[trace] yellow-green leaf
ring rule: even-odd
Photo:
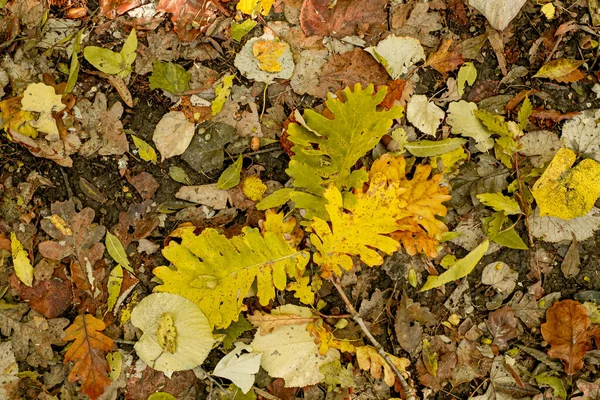
[[[470,273],[485,254],[489,246],[489,240],[485,240],[468,254],[463,258],[459,260],[447,270],[438,276],[430,276],[420,291],[424,291],[445,285],[445,284],[462,278],[466,276]]]
[[[151,147],[148,143],[137,136],[132,134],[133,141],[138,150],[138,153],[141,159],[145,161],[151,162],[155,165],[157,162],[157,156],[156,152],[153,147]]]
[[[492,241],[502,246],[513,249],[522,250],[527,250],[528,247],[518,234],[513,227],[513,228],[501,232],[492,238]]]
[[[217,184],[217,189],[227,190],[236,186],[239,184],[241,178],[240,176],[243,163],[243,157],[241,154],[236,161],[231,165],[227,168],[224,171],[219,178]]]
[[[515,199],[504,195],[499,192],[497,193],[483,193],[476,195],[477,199],[487,206],[492,208],[496,211],[504,211],[506,215],[510,215],[521,214],[522,212],[518,203]]]
[[[134,272],[130,264],[124,248],[120,240],[114,235],[107,230],[105,242],[106,248],[109,254],[113,259],[113,260],[119,264],[124,268],[133,274]]]
[[[561,148],[556,154],[551,162],[540,178],[533,187],[532,193],[539,207],[541,216],[552,216],[567,220],[586,215],[592,208],[600,193],[600,163],[590,159],[583,160],[576,166],[572,168],[577,156],[571,149]]]
[[[112,311],[117,301],[120,294],[121,289],[123,280],[123,269],[121,265],[117,265],[117,266],[113,268],[109,276],[107,287],[108,294],[107,305],[107,311]]]
[[[166,266],[155,268],[153,272],[163,283],[154,290],[181,295],[196,303],[208,318],[212,326],[225,329],[232,322],[237,320],[240,312],[243,308],[243,301],[256,279],[258,299],[262,305],[267,305],[275,296],[275,290],[285,290],[287,283],[287,277],[301,277],[310,258],[308,252],[298,250],[290,245],[281,234],[266,232],[261,235],[260,231],[245,226],[241,235],[228,239],[213,229],[206,229],[197,236],[189,230],[184,230],[181,234],[181,243],[172,240],[162,252],[166,259],[170,261],[174,268]]]
[[[232,22],[231,27],[231,35],[234,40],[238,42],[258,24],[255,20],[247,19],[240,23]]]
[[[532,104],[528,97],[526,97],[520,110],[519,111],[518,115],[519,125],[521,129],[525,129],[526,128],[533,110]]]
[[[543,78],[554,79],[562,77],[574,71],[582,65],[586,61],[582,60],[558,59],[549,62],[542,66],[538,72],[532,77],[537,78]]]
[[[120,376],[122,368],[122,355],[119,350],[106,355],[106,358],[109,365],[110,370],[109,375],[110,380],[114,382]]]
[[[466,84],[473,85],[477,77],[477,70],[472,62],[466,62],[460,69],[458,73],[457,80],[457,87],[458,93],[461,97],[464,93],[464,89]]]
[[[231,91],[231,89],[235,75],[228,75],[222,78],[222,82],[216,87],[215,92],[216,96],[211,105],[212,115],[217,115],[222,109]]]
[[[440,141],[422,140],[408,143],[403,147],[413,155],[419,157],[428,157],[439,156],[457,149],[467,142],[465,139],[457,138],[448,138]]]
[[[132,71],[132,65],[137,55],[136,51],[138,45],[136,32],[133,28],[119,53],[99,47],[93,46],[87,46],[84,50],[84,58],[99,70],[105,73],[118,76],[125,79]]]
[[[14,232],[11,232],[11,247],[12,257],[15,274],[23,284],[31,287],[33,282],[33,268],[27,252],[21,243],[17,238]]]
[[[152,73],[149,79],[149,85],[152,90],[159,88],[174,94],[179,94],[189,90],[189,82],[191,78],[191,73],[187,71],[180,65],[175,63],[154,61],[153,66]]]

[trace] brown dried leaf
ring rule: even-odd
[[[450,51],[453,41],[450,37],[449,39],[444,39],[438,50],[430,56],[425,65],[433,68],[437,71],[444,75],[456,69],[465,62],[460,51],[460,46],[456,46]]]
[[[108,200],[106,196],[94,185],[84,178],[80,176],[79,184],[80,188],[85,195],[93,200],[103,204]]]
[[[491,333],[494,338],[492,344],[492,348],[495,354],[499,354],[499,350],[504,350],[508,349],[508,341],[517,337],[517,329],[516,331],[517,322],[514,313],[510,308],[505,306],[489,314],[486,324]]]
[[[48,318],[56,318],[69,308],[72,303],[73,294],[71,281],[66,276],[62,267],[55,270],[54,276],[49,279],[41,281],[36,279],[32,287],[25,286],[14,274],[9,279],[11,286],[18,290],[21,300],[28,301],[31,308]]]
[[[43,257],[59,261],[71,255],[75,256],[79,263],[84,266],[89,262],[92,266],[97,261],[101,259],[104,251],[104,245],[100,241],[103,237],[105,233],[105,227],[93,223],[95,213],[93,209],[89,208],[85,208],[81,212],[77,213],[73,202],[70,200],[65,202],[56,202],[51,205],[51,209],[52,213],[60,216],[65,222],[72,232],[72,235],[68,236],[64,234],[52,223],[50,219],[46,218],[41,221],[41,226],[44,231],[56,240],[54,241],[48,240],[39,244],[39,250]]]
[[[144,171],[134,176],[126,175],[126,178],[129,183],[134,186],[144,201],[150,199],[154,194],[159,187],[159,185],[155,178],[149,173]]]
[[[174,25],[174,29],[180,40],[187,42],[191,42],[207,28],[216,18],[219,10],[224,11],[221,6],[217,6],[219,0],[212,1],[192,0],[160,0],[156,10],[173,14],[171,20]]]
[[[334,54],[323,66],[320,76],[314,81],[314,86],[306,92],[317,97],[326,98],[328,92],[334,93],[347,87],[353,87],[357,82],[364,86],[371,83],[378,85],[382,85],[386,83],[388,76],[387,72],[370,54],[359,48],[355,48],[354,51],[341,54]]]
[[[543,337],[551,346],[548,352],[549,357],[561,359],[564,364],[566,373],[571,375],[584,367],[583,358],[588,350],[591,346],[589,328],[591,323],[585,307],[578,302],[573,300],[566,300],[557,302],[546,311],[546,322],[541,325],[541,329]]]
[[[582,396],[574,397],[573,396],[572,400],[596,400],[600,399],[600,378],[593,382],[585,381],[581,379],[577,381],[577,387],[583,394]]]
[[[400,79],[396,80],[388,81],[387,85],[389,89],[384,100],[379,104],[387,109],[391,109],[393,106],[397,105],[405,107],[408,101],[412,95],[414,91],[413,83],[411,81],[407,81]]]
[[[387,29],[386,0],[372,0],[368,1],[358,0],[339,0],[331,7],[331,0],[305,0],[302,6],[300,16],[300,24],[306,35],[331,36],[337,38],[355,35],[359,33],[366,33],[373,37],[379,37],[381,33]]]

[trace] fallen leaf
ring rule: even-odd
[[[571,168],[576,159],[576,154],[569,149],[563,148],[558,151],[548,167],[532,188],[532,193],[539,207],[541,216],[552,216],[567,220],[583,216],[589,213],[600,194],[600,182],[594,178],[600,175],[600,163],[590,159],[583,160],[576,166]]]
[[[58,317],[62,314],[72,305],[73,295],[73,289],[70,279],[66,276],[64,268],[56,268],[48,279],[42,280],[38,277],[32,287],[24,286],[16,277],[12,276],[9,279],[10,284],[19,291],[19,296],[21,300],[27,301],[30,307],[41,314],[45,317],[50,319]],[[43,263],[49,263],[44,259],[35,266],[38,270]]]
[[[31,287],[33,283],[33,268],[29,256],[28,252],[24,250],[22,243],[20,242],[14,232],[11,232],[11,246],[13,265],[14,270],[15,274],[19,279],[23,283],[28,286]]]
[[[56,122],[52,116],[52,112],[57,112],[62,110],[66,107],[61,100],[62,96],[55,93],[55,88],[41,83],[29,84],[24,92],[21,102],[23,111],[31,111],[39,113],[38,120],[29,121],[29,124],[41,132],[47,133],[52,138],[51,141],[58,139],[59,131]]]
[[[268,15],[272,6],[273,6],[274,0],[240,0],[236,7],[237,10],[245,14],[253,16],[253,17],[259,13],[260,13],[264,16]],[[244,393],[248,392],[246,390]]]
[[[483,0],[469,0],[469,4],[485,16],[492,27],[498,30],[503,31],[508,25],[518,14],[523,6],[526,2],[526,0],[497,0],[493,1]]]
[[[132,71],[132,66],[135,61],[137,54],[136,52],[138,45],[136,30],[132,29],[119,53],[104,48],[93,46],[88,46],[84,48],[84,56],[87,61],[99,70],[107,74],[116,75],[121,78],[126,78]]]
[[[445,272],[438,276],[429,276],[427,280],[420,291],[424,291],[445,285],[445,284],[462,278],[468,275],[475,267],[487,251],[489,246],[489,240],[485,240],[468,254],[463,258],[459,260],[448,268]]]
[[[567,374],[572,375],[584,367],[583,357],[591,347],[590,338],[591,333],[589,329],[590,325],[590,320],[587,314],[586,308],[577,301],[569,300],[562,300],[554,303],[546,312],[546,322],[541,325],[541,331],[544,338],[551,346],[548,351],[548,355],[553,358],[558,358],[562,360]]]
[[[69,374],[68,378],[70,382],[81,381],[81,390],[92,399],[97,399],[104,391],[106,386],[110,385],[110,380],[108,377],[109,367],[106,358],[106,353],[114,348],[114,342],[108,337],[101,333],[106,327],[103,321],[96,318],[88,313],[84,315],[78,315],[72,325],[65,330],[65,335],[63,339],[66,341],[74,341],[65,354],[64,364],[73,360],[74,364]]]
[[[355,35],[357,31],[366,28],[366,33],[372,37],[379,37],[381,33],[387,29],[387,15],[386,10],[387,2],[384,0],[375,0],[367,2],[359,0],[338,0],[332,6],[329,0],[308,0],[303,2],[300,13],[300,24],[304,33],[308,36],[316,35],[321,36],[331,36],[337,38]]]
[[[105,245],[106,249],[115,262],[133,274],[134,272],[130,265],[129,260],[126,253],[124,248],[119,238],[114,235],[107,230],[106,232]]]
[[[589,213],[581,217],[574,218],[569,220],[565,220],[560,218],[548,216],[541,216],[539,208],[534,209],[534,213],[530,216],[529,221],[531,232],[534,237],[539,238],[545,241],[555,243],[572,240],[572,233],[575,233],[579,241],[583,241],[592,237],[595,231],[600,230],[600,209],[593,207]]]
[[[272,332],[277,328],[288,325],[294,324],[299,325],[313,323],[317,318],[313,315],[304,314],[300,315],[296,313],[264,313],[256,311],[252,315],[248,315],[247,320],[258,329],[259,327],[259,334],[265,335]]]
[[[400,79],[398,80],[393,80],[387,83],[389,89],[384,99],[380,105],[390,110],[394,105],[398,105],[402,107],[406,106],[407,102],[411,97],[414,91],[412,82]]]
[[[585,381],[581,379],[577,380],[577,385],[578,389],[582,392],[582,396],[573,397],[572,400],[594,400],[600,398],[600,378],[593,382]]]
[[[510,308],[506,306],[490,313],[486,322],[488,328],[493,337],[492,349],[496,355],[502,350],[508,350],[508,341],[509,341],[517,337],[517,320],[514,315],[514,313]]]
[[[243,163],[243,157],[244,156],[240,155],[237,160],[223,171],[217,182],[216,187],[217,189],[224,190],[230,189],[238,185],[242,176],[240,176]]]
[[[234,64],[241,74],[250,79],[260,82],[269,83],[277,79],[291,79],[295,66],[289,44],[282,41],[278,41],[272,33],[266,33],[260,37],[249,39],[235,57]]]
[[[175,195],[176,198],[187,201],[208,206],[218,210],[221,209],[226,209],[228,202],[231,203],[231,196],[227,190],[218,189],[216,184],[206,184],[208,185],[192,186],[182,186]]]
[[[457,80],[457,90],[460,97],[464,94],[464,89],[466,84],[473,85],[477,78],[477,70],[472,62],[466,62],[460,69],[458,73]]]
[[[513,198],[504,195],[500,192],[495,193],[485,193],[477,194],[476,196],[479,201],[485,205],[492,208],[496,211],[501,211],[505,213],[505,215],[515,215],[522,214],[521,209],[517,201]]]
[[[324,356],[319,354],[319,347],[314,341],[313,337],[307,329],[308,323],[299,325],[293,324],[278,327],[268,334],[263,334],[260,329],[251,344],[253,351],[262,354],[261,365],[271,377],[281,378],[285,379],[285,387],[302,387],[320,383],[325,377],[320,371],[320,367],[340,358],[340,352],[331,347]],[[293,314],[307,318],[312,317],[312,312],[309,308],[290,305],[275,308],[271,313]]]
[[[405,37],[397,36],[392,34],[382,40],[374,47],[369,47],[364,50],[369,52],[379,63],[383,65],[391,77],[396,80],[402,75],[408,73],[410,68],[420,61],[425,60],[425,54],[423,48],[417,39],[410,37]]]
[[[431,136],[436,136],[436,132],[442,121],[445,117],[445,112],[435,104],[427,101],[427,96],[423,95],[413,95],[407,106],[407,118],[410,123],[422,132]]]
[[[439,157],[461,148],[466,143],[466,139],[456,138],[450,138],[437,141],[422,140],[406,143],[403,148],[413,155],[419,157]]]
[[[77,104],[81,111],[82,116],[81,121],[82,129],[89,138],[80,148],[79,154],[88,157],[92,155],[96,152],[101,155],[121,155],[129,150],[129,144],[120,119],[124,111],[122,104],[118,100],[107,110],[108,103],[106,95],[102,92],[98,92],[95,97],[93,105],[88,99],[80,100]]]
[[[395,374],[390,366],[374,347],[368,346],[361,346],[356,348],[356,355],[359,368],[369,372],[375,379],[379,379],[383,378],[384,382],[390,387],[394,386],[396,378]],[[403,372],[410,364],[410,360],[393,356],[394,355],[387,354],[389,358],[397,369]]]
[[[558,59],[549,62],[542,66],[538,72],[532,77],[537,78],[545,78],[558,80],[558,79],[566,76],[577,70],[585,61],[580,60]]]
[[[255,42],[252,47],[254,57],[259,61],[259,68],[264,71],[269,72],[280,72],[282,69],[282,65],[277,61],[285,52],[289,47],[286,43],[264,40]]]
[[[134,144],[137,148],[139,156],[142,160],[151,162],[156,165],[157,160],[157,156],[155,150],[148,143],[137,136],[132,134],[132,138],[134,142]]]
[[[452,51],[449,51],[454,41],[451,39],[444,39],[438,50],[436,52],[429,56],[425,65],[431,67],[440,73],[445,75],[454,70],[464,63],[464,60],[460,51],[460,46],[455,45]]]
[[[171,157],[183,154],[190,144],[195,132],[195,125],[189,122],[183,112],[175,111],[171,111],[163,116],[156,126],[153,135],[153,142],[160,153],[162,161]]]
[[[133,186],[140,195],[143,201],[151,199],[160,186],[156,179],[149,173],[144,171],[136,175],[132,176],[128,173],[126,176],[127,181]]]
[[[136,352],[141,359],[154,369],[161,371],[178,371],[191,369],[202,364],[208,355],[214,343],[212,330],[205,315],[196,304],[185,298],[171,293],[153,293],[141,300],[131,313],[131,323],[143,331],[143,335],[135,345]]]
[[[506,263],[499,261],[497,262],[493,262],[487,265],[482,272],[481,282],[486,285],[491,285],[495,290],[504,295],[505,299],[513,291],[516,286],[516,282],[519,274],[508,266]]]
[[[573,233],[573,240],[567,251],[561,264],[561,271],[565,277],[573,277],[578,275],[580,271],[580,255],[578,246],[579,246],[575,233]]]
[[[186,71],[181,65],[169,62],[163,62],[155,61],[153,64],[152,74],[149,79],[150,89],[155,89],[159,88],[174,94],[179,94],[185,92],[190,88],[189,84],[191,77],[190,72]]]
[[[259,372],[262,354],[251,351],[252,347],[238,342],[235,349],[230,352],[218,362],[213,371],[213,375],[221,377],[230,380],[246,394],[253,386],[255,379],[255,374]],[[242,354],[242,350],[247,352]]]
[[[562,139],[566,141],[567,147],[576,152],[582,157],[590,158],[600,162],[600,124],[597,122],[600,117],[600,110],[587,110],[575,116],[572,120],[565,123],[562,130]]]
[[[447,123],[451,126],[453,134],[459,134],[465,137],[473,138],[476,142],[475,147],[482,152],[486,152],[494,147],[494,141],[491,137],[492,133],[488,130],[474,114],[478,109],[476,104],[460,100],[462,101],[449,103]]]
[[[156,8],[157,11],[167,12],[172,14],[171,21],[173,22],[175,31],[180,40],[187,42],[191,42],[199,35],[208,28],[208,27],[219,15],[219,8],[214,5],[212,1],[204,1],[200,2],[183,0],[160,0]]]
[[[391,9],[392,13],[391,20],[391,32],[396,35],[413,37],[419,41],[423,46],[432,47],[436,47],[440,41],[435,33],[443,28],[441,15],[437,12],[429,9],[434,8],[433,4],[420,2],[415,4],[408,19],[404,21],[405,17],[403,14],[407,11],[407,7],[414,5],[410,3],[406,4],[391,3]]]

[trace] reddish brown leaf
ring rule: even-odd
[[[144,201],[150,199],[154,194],[159,187],[159,185],[152,175],[144,171],[139,174],[134,176],[126,175],[126,178],[129,183],[134,186]]]
[[[572,400],[595,400],[600,399],[600,378],[593,382],[589,382],[581,379],[577,381],[577,387],[583,394],[582,396],[574,397],[573,396]]]
[[[217,6],[219,0],[160,0],[156,10],[173,14],[171,20],[174,25],[174,29],[180,40],[187,42],[193,41],[199,35],[216,19],[218,12],[223,9]]]
[[[438,50],[430,56],[425,65],[433,68],[444,75],[456,69],[465,62],[460,51],[460,47],[456,46],[450,51],[453,41],[452,39],[444,39]]]
[[[331,36],[338,38],[355,35],[358,33],[367,33],[374,37],[378,37],[387,27],[386,0],[371,0],[367,1],[359,0],[338,0],[332,8],[330,0],[305,0],[301,8],[300,21],[301,26],[306,35]]]
[[[334,93],[346,87],[353,87],[357,83],[361,83],[364,87],[370,83],[377,85],[382,85],[386,83],[388,75],[384,68],[368,53],[358,48],[353,51],[332,56],[323,67],[321,73],[320,82],[316,82],[314,89],[314,93],[309,93],[318,97],[325,98],[328,92]]]
[[[517,337],[517,329],[516,331],[517,321],[513,311],[508,307],[503,307],[489,314],[486,324],[491,333],[494,338],[492,344],[492,348],[495,354],[499,354],[499,351],[508,349],[508,341]]]
[[[110,369],[106,357],[106,352],[110,351],[114,346],[114,341],[100,332],[105,329],[105,323],[89,314],[85,314],[84,316],[78,315],[73,323],[65,331],[64,341],[74,341],[66,352],[64,360],[65,363],[72,361],[75,363],[72,368],[68,378],[70,382],[81,381],[82,391],[92,399],[98,398],[104,391],[105,386],[110,384],[108,373]]]
[[[407,102],[414,91],[412,82],[399,79],[397,80],[393,80],[387,83],[388,89],[386,96],[380,105],[390,110],[394,105],[405,107]]]
[[[53,277],[47,280],[40,281],[36,279],[33,286],[29,287],[25,285],[13,274],[9,279],[11,286],[17,289],[22,300],[28,301],[31,308],[48,318],[55,318],[61,315],[72,303],[73,294],[71,281],[65,275],[64,268],[57,268]]]
[[[557,302],[546,311],[546,321],[541,327],[543,338],[549,343],[551,347],[548,352],[549,357],[561,359],[564,364],[566,373],[571,375],[583,368],[583,358],[591,346],[589,328],[591,323],[585,307],[578,302],[573,300],[566,300]]]
[[[579,113],[575,111],[563,114],[558,111],[554,110],[549,110],[540,109],[532,111],[531,118],[542,119],[548,119],[552,121],[557,123],[565,120],[570,119],[578,115]]]
[[[111,19],[113,19],[122,14],[128,11],[145,3],[145,0],[100,0],[100,12],[105,16]]]

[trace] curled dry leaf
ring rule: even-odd
[[[492,347],[494,354],[498,354],[500,350],[504,350],[508,349],[508,341],[517,337],[517,329],[516,331],[517,321],[513,311],[508,307],[503,307],[489,314],[486,324],[494,338],[493,340]]]
[[[591,346],[590,339],[591,332],[589,329],[591,322],[585,307],[577,301],[571,300],[558,301],[546,311],[546,322],[541,325],[541,331],[544,338],[551,346],[548,351],[548,355],[554,358],[558,358],[563,361],[566,374],[572,375],[584,367],[583,358]]]

